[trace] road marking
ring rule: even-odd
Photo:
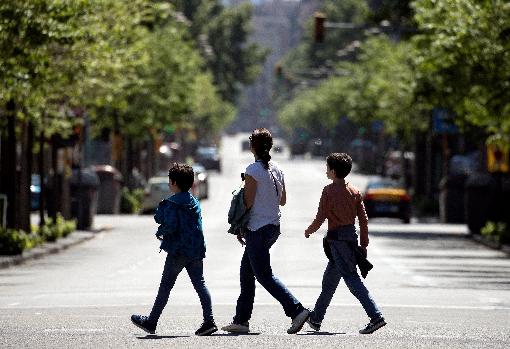
[[[103,332],[106,330],[104,329],[99,329],[95,328],[89,329],[78,328],[74,329],[70,328],[50,328],[48,329],[44,329],[44,332],[49,333],[47,332],[51,333],[66,332],[64,333],[73,332],[83,332],[92,333],[99,332]]]
[[[404,308],[427,309],[439,309],[462,310],[510,310],[510,306],[484,305],[477,306],[463,305],[432,305],[410,304],[385,304],[383,303],[379,305],[383,308]],[[133,303],[129,304],[123,303],[125,304],[91,304],[73,305],[69,304],[61,305],[14,306],[4,307],[0,307],[0,309],[43,309],[66,308],[95,308],[118,307],[133,307],[152,306],[152,303]],[[335,303],[334,302],[329,305],[339,307],[359,307],[359,304]],[[255,306],[274,306],[278,303],[256,302]],[[215,303],[214,306],[233,306],[233,303]],[[180,304],[180,306],[200,306],[200,304],[196,304]]]

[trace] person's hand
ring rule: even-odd
[[[368,253],[367,248],[367,246],[361,246],[361,248],[363,252],[365,257],[367,257]]]
[[[246,244],[245,235],[244,231],[241,230],[237,235],[237,239],[241,245],[241,246],[245,246]]]
[[[307,231],[306,230],[304,234],[305,238],[309,238],[311,234],[311,233]]]

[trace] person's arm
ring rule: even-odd
[[[309,236],[317,231],[323,223],[327,217],[327,202],[328,198],[327,197],[326,188],[324,188],[321,196],[318,210],[315,219],[305,231],[305,237],[308,238]]]
[[[257,183],[255,179],[252,176],[245,174],[245,178],[244,197],[244,202],[247,209],[249,209],[253,206],[255,198],[256,193]]]
[[[286,202],[286,190],[285,185],[283,182],[282,188],[282,192],[280,200],[280,206],[285,206]]]
[[[360,231],[360,245],[365,248],[367,247],[369,243],[368,230],[368,219],[364,205],[362,196],[360,193],[357,198],[358,199],[357,206],[357,214],[359,223]]]
[[[156,223],[161,224],[163,223],[164,211],[165,205],[166,207],[165,201],[161,201],[156,209],[154,216],[154,219]]]
[[[162,201],[158,206],[155,213],[154,218],[156,222],[161,225],[165,225],[167,227],[172,229],[172,230],[176,229],[177,223],[177,215],[176,208],[171,206],[167,201]]]

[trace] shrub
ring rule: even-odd
[[[36,246],[42,242],[41,237],[35,234],[29,234],[22,230],[18,230],[10,229],[0,228],[0,254],[5,255],[12,255],[21,254],[24,250],[32,248]]]
[[[76,224],[74,220],[65,220],[59,212],[54,223],[52,219],[47,220],[43,226],[38,228],[38,234],[44,241],[53,242],[59,238],[68,236],[70,233],[76,229]]]
[[[508,227],[506,223],[502,222],[498,222],[488,221],[485,226],[481,230],[481,234],[486,237],[498,243],[506,243],[510,242],[510,235]]]
[[[143,196],[143,189],[138,189],[130,190],[126,187],[123,187],[121,195],[121,213],[135,214],[139,212],[141,208],[142,204]]]

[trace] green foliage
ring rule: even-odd
[[[20,254],[24,251],[32,248],[46,241],[53,242],[59,238],[67,236],[76,229],[76,224],[74,220],[66,220],[59,214],[58,214],[55,222],[49,219],[42,228],[32,228],[32,232],[28,233],[22,230],[17,230],[0,228],[0,255],[13,255]]]
[[[222,99],[233,104],[238,97],[241,87],[254,81],[267,54],[266,50],[261,49],[258,45],[247,42],[251,33],[250,21],[253,11],[251,4],[244,4],[234,8],[230,7],[226,8],[221,5],[221,1],[215,0],[205,1],[172,1],[175,5],[177,10],[181,10],[191,22],[190,32],[198,43],[207,67],[212,73],[214,82]]]
[[[136,214],[140,212],[142,206],[142,202],[144,193],[143,189],[138,189],[130,190],[126,187],[122,187],[120,208],[121,213]]]
[[[4,0],[0,4],[0,106],[4,106],[7,101],[13,101],[17,107],[19,116],[31,118],[38,122],[42,113],[53,115],[43,128],[49,132],[69,127],[65,115],[57,106],[64,104],[64,100],[68,94],[62,93],[72,82],[75,78],[80,76],[79,61],[75,59],[77,53],[74,49],[76,44],[82,39],[81,22],[90,5],[90,1],[72,1],[44,0],[32,1]],[[41,127],[40,122],[34,125]]]
[[[510,232],[506,223],[502,222],[498,222],[488,221],[485,226],[481,230],[481,234],[487,238],[497,243],[506,243],[510,242]]]
[[[34,234],[29,234],[21,230],[6,229],[0,227],[0,255],[12,255],[21,254],[24,250],[32,248],[36,246],[42,242],[42,239],[38,235]]]
[[[292,51],[282,63],[286,85],[279,82],[280,101],[292,98],[280,111],[280,119],[287,128],[298,126],[311,130],[320,122],[330,127],[342,116],[347,116],[360,124],[367,124],[374,120],[384,121],[385,131],[398,134],[403,141],[409,143],[415,130],[428,128],[428,113],[434,107],[440,106],[455,112],[457,125],[481,127],[492,133],[510,131],[510,18],[510,2],[502,0],[417,0],[410,4],[416,15],[411,20],[409,3],[390,0],[384,0],[367,16],[361,5],[356,1],[339,2],[331,0],[324,2],[324,11],[331,22],[350,22],[345,16],[350,15],[353,23],[357,23],[390,19],[393,25],[392,32],[398,32],[398,26],[417,26],[418,34],[408,40],[402,40],[396,43],[384,37],[362,38],[333,29],[327,32],[325,44],[313,45],[310,33],[298,48]],[[303,72],[311,73],[314,65],[323,70],[330,76],[339,75],[296,94],[297,88],[308,81]],[[356,38],[361,40],[360,49],[350,57],[344,57],[344,63],[334,63],[336,52]],[[407,35],[398,35],[402,39]]]
[[[55,221],[48,219],[42,227],[38,227],[36,231],[43,241],[54,242],[58,239],[67,236],[76,229],[76,222],[73,220],[65,220],[60,213],[58,213]]]
[[[316,87],[304,91],[296,95],[292,101],[282,108],[279,114],[280,120],[287,129],[302,127],[309,130],[313,130],[319,125],[332,129],[343,116],[347,116],[360,125],[370,125],[371,121],[380,120],[384,121],[385,130],[390,133],[398,133],[410,141],[412,133],[418,128],[426,127],[426,122],[419,118],[419,109],[414,99],[414,67],[411,60],[413,53],[411,45],[405,42],[395,43],[382,36],[368,40],[362,44],[358,61],[341,63],[336,70],[342,72],[342,76],[330,78],[324,81]]]
[[[413,47],[408,43],[404,41],[396,43],[383,36],[369,39],[362,44],[358,62],[345,64],[345,69],[350,72],[351,87],[349,103],[350,116],[359,122],[368,122],[376,120],[384,120],[385,130],[389,133],[398,133],[409,138],[416,130],[427,126],[427,122],[418,118],[420,109],[415,99],[415,69],[412,60],[415,53]]]
[[[417,50],[416,60],[420,74],[418,78],[420,94],[426,96],[430,104],[443,106],[457,113],[457,124],[472,124],[492,130],[502,130],[507,133],[510,129],[510,53],[510,2],[503,0],[417,0],[413,4],[416,14],[415,18],[421,32],[414,40]]]
[[[123,133],[133,136],[146,136],[148,127],[160,129],[189,118],[200,101],[193,100],[197,95],[187,93],[197,85],[197,76],[203,82],[205,76],[215,83],[206,82],[208,99],[215,105],[218,112],[199,115],[198,120],[213,118],[211,124],[224,126],[226,122],[218,123],[217,119],[226,115],[226,120],[230,120],[231,106],[221,101],[235,80],[250,81],[257,52],[246,44],[250,11],[244,10],[231,15],[218,4],[209,8],[207,20],[197,18],[197,24],[186,23],[168,1],[135,0],[131,1],[117,0],[106,1],[100,0],[41,0],[33,1],[5,0],[0,6],[0,109],[9,101],[14,100],[19,117],[33,119],[37,131],[42,129],[48,137],[56,132],[66,136],[77,121],[74,111],[78,108],[87,111],[93,128],[120,128]],[[204,59],[201,55],[199,37],[191,35],[194,28],[201,28],[201,34],[212,28],[225,35],[221,39],[235,44],[227,49],[232,57],[223,62],[224,52]],[[206,71],[218,66],[221,71],[227,71],[228,66],[240,74],[211,74]],[[199,7],[204,9],[215,1],[205,1]],[[193,4],[182,2],[181,6],[191,9]]]

